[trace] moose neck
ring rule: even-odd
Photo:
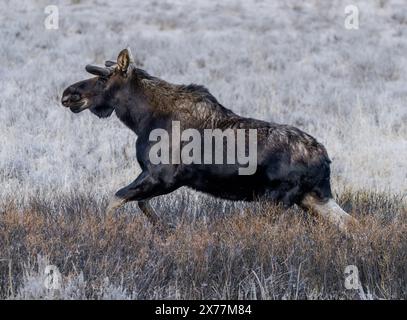
[[[120,101],[116,104],[115,111],[118,118],[130,129],[138,135],[146,129],[151,121],[151,109],[150,107],[139,93],[135,93],[128,99],[119,99]]]
[[[122,91],[117,94],[117,98],[115,100],[115,111],[118,118],[130,129],[138,135],[139,135],[149,129],[153,121],[154,109],[146,96],[145,91],[141,83],[141,79],[137,76],[136,72],[134,72],[127,86]]]

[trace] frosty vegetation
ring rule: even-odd
[[[142,0],[134,1],[82,0],[58,1],[59,15],[59,30],[46,30],[44,26],[44,9],[49,3],[44,0],[17,1],[3,0],[0,5],[0,54],[2,61],[0,72],[0,213],[5,215],[8,209],[28,212],[46,207],[47,211],[56,214],[67,211],[65,199],[71,199],[68,212],[82,213],[83,199],[92,199],[95,211],[101,215],[108,196],[137,177],[139,169],[135,156],[135,136],[114,116],[105,120],[98,119],[89,112],[74,115],[60,105],[62,90],[69,84],[91,76],[85,72],[84,65],[115,58],[120,50],[130,44],[138,66],[151,74],[176,83],[196,83],[205,85],[222,104],[241,115],[294,125],[312,135],[325,145],[332,160],[332,182],[335,193],[339,195],[348,189],[404,199],[407,191],[407,27],[407,16],[404,0],[355,0],[360,10],[360,30],[347,30],[344,26],[344,9],[349,1],[332,0],[286,1],[158,1]],[[37,273],[48,258],[53,263],[60,252],[47,253],[40,244],[27,247],[27,254],[13,256],[38,262],[14,261],[12,265],[20,263],[14,284],[6,275],[8,270],[2,259],[12,259],[13,249],[5,240],[21,241],[6,230],[0,220],[0,245],[8,249],[0,252],[0,265],[2,276],[2,296],[21,298],[45,296],[37,285]],[[99,280],[104,281],[98,294],[74,291],[92,280],[92,274],[82,272],[79,261],[66,289],[66,297],[151,297],[186,298],[189,293],[171,281],[157,284],[155,292],[148,281],[137,283],[150,294],[132,293],[131,279],[118,274],[114,284],[100,274]],[[203,297],[283,298],[286,291],[280,288],[274,292],[267,285],[268,269],[259,264],[258,272],[264,272],[258,281],[250,271],[243,288],[214,294],[208,286],[201,290]],[[175,219],[180,212],[207,221],[203,209],[212,199],[184,190],[180,190],[155,202],[159,207],[171,204],[169,211],[161,213]],[[286,294],[290,298],[309,297],[326,298],[341,296],[338,291],[323,291],[324,286],[307,287],[307,282],[318,270],[307,269],[309,273],[297,289]],[[397,246],[392,257],[399,283],[392,283],[395,297],[407,297],[400,284],[405,284],[405,271],[396,268],[407,258],[396,254],[406,247]],[[379,213],[393,217],[404,212],[399,206],[393,212],[391,204]],[[374,213],[377,203],[390,203],[370,198],[369,212]],[[281,274],[298,270],[299,261],[284,269]],[[136,207],[129,205],[121,213],[138,214]],[[230,206],[240,213],[247,205],[239,203]],[[223,202],[216,202],[220,212],[230,204]],[[179,199],[187,196],[187,213]],[[193,226],[186,226],[181,232],[196,232]],[[387,296],[379,290],[375,297],[394,297],[390,292]],[[371,287],[382,278],[371,276]],[[263,286],[262,296],[256,286],[259,282]],[[194,279],[204,285],[209,279]]]

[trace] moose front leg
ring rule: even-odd
[[[159,217],[149,203],[150,198],[170,192],[174,189],[169,185],[161,184],[157,179],[150,175],[147,171],[143,171],[132,183],[116,192],[115,196],[110,202],[107,208],[107,212],[110,213],[122,206],[129,201],[138,201],[138,206],[152,224],[155,225],[159,223],[160,219]]]
[[[142,201],[138,201],[137,205],[143,213],[153,225],[156,225],[160,220],[159,216],[157,214],[150,204],[148,200],[144,200]],[[128,200],[120,198],[115,195],[110,201],[106,210],[108,214],[110,214],[114,212],[123,205],[132,200]]]
[[[148,200],[143,200],[145,201],[138,201],[138,206],[140,209],[152,224],[155,225],[160,221],[160,218],[150,204]]]

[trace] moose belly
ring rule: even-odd
[[[224,171],[223,174],[216,174],[194,175],[194,177],[188,181],[187,186],[195,190],[210,194],[216,197],[231,200],[235,200],[252,201],[264,195],[267,189],[266,184],[263,177],[259,175],[227,175]]]

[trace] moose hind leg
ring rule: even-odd
[[[301,206],[306,209],[310,210],[326,219],[337,226],[341,231],[346,232],[348,227],[349,223],[356,223],[356,219],[347,213],[335,202],[333,198],[329,198],[325,200],[322,200],[318,197],[312,194],[308,194],[301,200]]]

